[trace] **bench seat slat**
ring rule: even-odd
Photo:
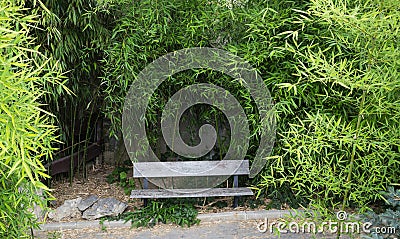
[[[189,161],[167,162],[144,162],[134,163],[134,169],[133,178],[142,178],[144,177],[149,178],[173,177],[202,176],[214,176],[237,175],[249,175],[249,160],[223,160],[221,161]]]
[[[205,190],[199,189],[146,189],[132,190],[130,198],[175,198],[198,197],[203,197],[226,196],[252,196],[253,194],[252,190],[248,188],[244,187],[237,188],[219,188],[203,189]]]

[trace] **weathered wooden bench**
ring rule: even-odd
[[[254,194],[248,187],[238,187],[238,176],[243,175],[249,175],[249,160],[224,160],[222,161],[190,161],[168,162],[141,162],[133,164],[134,168],[133,178],[143,178],[143,189],[132,190],[130,198],[139,198],[144,199],[144,204],[147,205],[147,199],[162,198],[175,198],[198,197],[234,196],[234,207],[237,207],[239,196],[250,196]],[[149,189],[148,178],[163,178],[186,177],[200,177],[219,176],[234,176],[233,188],[204,188],[203,190],[198,188],[192,189],[175,189],[171,188],[165,189]],[[213,169],[209,171],[199,172],[199,169]]]

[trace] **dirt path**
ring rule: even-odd
[[[118,239],[135,238],[168,239],[188,238],[191,239],[201,238],[222,239],[240,239],[244,238],[251,239],[259,239],[263,238],[274,239],[280,238],[276,235],[272,234],[268,231],[263,233],[258,230],[257,225],[260,221],[254,220],[248,220],[250,221],[228,222],[221,221],[217,222],[212,222],[200,223],[200,225],[184,228],[173,225],[158,225],[152,228],[115,229],[108,229],[104,232],[99,228],[94,229],[76,230],[67,230],[49,233],[47,232],[41,232],[34,238],[47,239]],[[287,234],[281,234],[281,239],[294,239],[323,238],[332,239],[336,238],[335,235],[324,235],[320,234],[316,235],[300,233],[298,234],[289,233]],[[340,238],[351,238],[344,236]],[[355,238],[360,238],[356,236]]]

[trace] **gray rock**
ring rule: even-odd
[[[35,203],[33,203],[31,209],[30,207],[29,211],[32,212],[38,222],[44,222],[44,220],[46,212],[47,207],[44,204],[44,208],[43,208]],[[37,196],[38,194],[44,201],[43,193],[43,189],[37,189],[36,192]],[[22,188],[18,190],[23,190]]]
[[[84,211],[91,206],[96,202],[98,201],[99,197],[95,195],[90,195],[90,196],[80,202],[77,206],[80,211]]]
[[[45,214],[45,210],[43,210],[43,208],[36,204],[34,204],[32,212],[39,223],[40,222],[44,222]]]
[[[54,220],[55,221],[59,221],[70,218],[81,218],[81,213],[77,207],[77,205],[81,202],[82,198],[78,196],[78,198],[70,200],[65,200],[64,204],[49,213],[48,217]]]
[[[89,208],[83,212],[83,216],[81,216],[85,219],[92,220],[100,218],[106,216],[116,216],[120,214],[127,208],[127,204],[121,202],[114,198],[103,198],[105,199],[100,199],[93,205]]]

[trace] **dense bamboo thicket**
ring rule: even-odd
[[[66,149],[58,157],[84,149],[91,140],[97,120],[106,117],[111,121],[111,135],[121,138],[121,118],[125,96],[138,73],[153,60],[170,52],[191,47],[211,47],[223,49],[248,61],[261,75],[273,98],[277,122],[277,136],[271,157],[265,158],[266,165],[256,177],[246,182],[258,195],[299,203],[326,211],[350,207],[363,210],[381,198],[379,191],[384,190],[391,184],[399,184],[400,156],[400,40],[400,2],[396,0],[316,0],[300,1],[278,0],[251,1],[197,0],[146,0],[136,1],[114,0],[55,0],[29,1],[5,0],[0,2],[1,57],[0,86],[0,152],[1,156],[0,175],[1,204],[0,237],[18,238],[25,235],[27,228],[36,224],[27,206],[45,202],[35,193],[38,188],[47,189],[39,180],[46,176],[42,163],[50,161],[56,147]],[[203,69],[193,69],[170,76],[153,94],[146,113],[147,132],[152,147],[157,147],[161,136],[160,121],[163,108],[174,93],[186,86],[196,83],[211,83],[225,88],[239,101],[248,118],[251,137],[246,157],[253,160],[262,132],[258,111],[250,94],[238,81],[219,72]],[[204,123],[211,123],[219,130],[225,130],[226,120],[218,109],[202,105],[189,110],[186,124],[195,145],[198,126]],[[214,151],[222,158],[229,144],[226,136],[217,140]],[[172,152],[168,151],[163,157],[177,156]]]
[[[52,114],[43,110],[41,99],[50,92],[45,91],[45,86],[51,86],[53,90],[62,90],[62,77],[57,63],[49,64],[53,60],[44,56],[38,51],[39,47],[30,35],[37,20],[36,16],[25,9],[23,1],[0,1],[0,3],[0,85],[0,208],[0,238],[25,238],[30,228],[37,225],[36,218],[31,214],[34,204],[45,208],[48,189],[40,180],[47,177],[43,162],[50,160],[55,149],[54,144],[57,139],[55,132],[54,119]]]
[[[108,45],[105,50],[103,83],[106,87],[105,112],[112,119],[114,132],[119,131],[123,100],[130,84],[138,72],[150,62],[165,53],[184,48],[204,46],[221,48],[238,55],[257,68],[274,97],[278,129],[274,150],[261,174],[251,182],[260,194],[271,194],[290,201],[294,194],[304,204],[310,203],[321,208],[342,208],[350,205],[363,208],[380,197],[378,193],[390,184],[399,182],[399,156],[400,132],[398,126],[400,113],[399,100],[399,8],[399,1],[333,1],[325,0],[303,1],[242,1],[227,5],[222,1],[145,1],[124,4],[116,8],[119,16]],[[199,82],[207,82],[223,86],[236,96],[246,111],[253,137],[247,156],[253,158],[260,130],[254,103],[246,90],[235,84],[233,79],[216,74],[197,70],[173,76],[154,96],[147,113],[147,123],[151,129],[157,128],[158,115],[171,95],[183,86]],[[211,109],[202,114],[207,118],[213,117]]]

